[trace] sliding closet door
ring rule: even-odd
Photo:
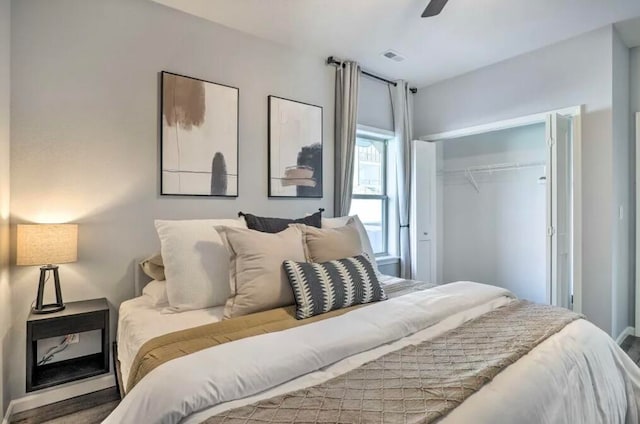
[[[436,142],[413,141],[413,155],[412,204],[411,234],[412,244],[412,275],[415,280],[436,283]]]
[[[547,298],[551,304],[564,307],[571,308],[571,269],[570,265],[571,215],[571,171],[570,166],[571,160],[571,120],[558,114],[550,114],[547,118],[546,126],[548,151],[547,170],[547,252],[548,256],[547,265]]]

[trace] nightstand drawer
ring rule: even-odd
[[[40,323],[34,323],[32,330],[32,339],[41,339],[53,337],[62,336],[73,333],[79,333],[94,330],[102,329],[105,325],[106,314],[102,313],[94,313],[92,314],[85,314],[81,316],[59,318],[50,320],[44,326]]]

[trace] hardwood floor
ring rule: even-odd
[[[99,424],[119,404],[119,394],[114,387],[41,407],[16,414],[11,417],[10,423],[14,424]],[[640,338],[630,336],[625,339],[621,346],[636,363],[640,365]]]
[[[115,387],[84,395],[30,410],[15,414],[11,417],[10,424],[97,424],[107,417],[110,413],[118,404],[120,400],[119,394]]]

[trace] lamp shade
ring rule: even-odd
[[[17,254],[16,261],[17,265],[37,265],[56,264],[73,262],[77,261],[77,250],[78,228],[77,224],[21,224],[17,226]]]

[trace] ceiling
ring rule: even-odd
[[[405,79],[420,87],[474,70],[572,37],[609,24],[640,16],[640,0],[451,0],[439,16],[432,18],[419,18],[428,0],[152,0],[157,2],[256,36],[323,55],[329,55],[356,60],[366,69],[393,79]],[[407,58],[404,62],[398,63],[380,56],[390,48]]]

